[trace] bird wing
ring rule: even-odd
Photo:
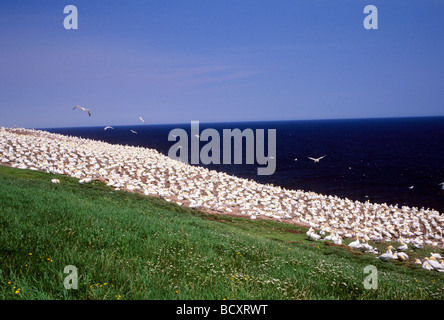
[[[91,116],[91,113],[89,109],[85,109],[88,111],[88,115]]]

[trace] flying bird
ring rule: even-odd
[[[73,108],[73,110],[77,108],[81,109],[83,111],[87,111],[89,116],[91,116],[91,114],[90,110],[85,108],[78,105],[77,106]]]
[[[318,162],[326,156],[325,154],[324,156],[317,158],[307,157],[312,160],[316,163]]]
[[[134,134],[137,134],[137,132],[133,130],[129,130]]]
[[[144,119],[139,115],[138,117],[142,123],[145,123]]]
[[[114,129],[114,128],[110,126],[107,126],[103,129],[106,131],[108,129]]]

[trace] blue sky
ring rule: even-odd
[[[65,0],[47,1],[15,0],[0,2],[0,126],[16,126],[33,128],[75,126],[128,125],[138,123],[137,115],[141,114],[147,123],[189,123],[192,119],[204,122],[421,116],[444,116],[444,0],[387,0],[381,1],[359,0],[284,0],[270,1],[248,0],[187,0],[173,1]],[[378,8],[379,30],[365,30],[363,8],[370,3]],[[74,5],[78,8],[79,30],[66,30],[63,26],[65,5]],[[77,104],[91,109],[92,117],[72,108]]]

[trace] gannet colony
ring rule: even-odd
[[[36,170],[76,177],[82,183],[99,180],[118,190],[125,190],[148,195],[158,196],[181,205],[196,208],[210,213],[241,215],[252,218],[276,219],[284,222],[304,225],[320,232],[330,232],[345,238],[358,237],[367,237],[372,240],[398,241],[412,244],[439,246],[443,245],[442,233],[444,219],[437,210],[403,206],[354,201],[349,199],[298,190],[290,190],[268,184],[262,184],[205,168],[190,165],[171,159],[155,150],[140,147],[116,145],[94,140],[56,134],[38,130],[0,128],[0,164],[18,168]]]

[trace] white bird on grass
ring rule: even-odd
[[[327,155],[324,155],[324,156],[317,158],[308,157],[309,159],[315,161],[313,162],[317,163]]]
[[[87,111],[89,116],[91,116],[91,113],[89,109],[82,107],[78,105],[77,106],[73,108],[73,110],[77,108],[81,109],[83,111]]]
[[[340,236],[336,234],[335,234],[332,239],[334,244],[339,245],[343,244],[342,243],[342,239],[341,236]]]
[[[321,236],[315,233],[311,227],[306,233],[307,236],[313,240],[315,240],[315,241],[320,239],[321,237]]]
[[[409,258],[407,254],[403,252],[397,252],[395,253],[397,258],[399,259],[397,260],[404,261],[409,259]]]
[[[433,268],[429,263],[429,259],[427,257],[424,260],[423,264],[422,262],[422,268],[429,270],[433,270]]]
[[[363,240],[362,241],[360,249],[361,250],[365,252],[368,252],[375,253],[375,249],[369,243],[368,245],[368,241],[371,240],[365,235]]]
[[[443,259],[443,258],[439,253],[435,253],[431,252],[430,255],[436,259]]]
[[[444,272],[444,268],[442,266],[436,259],[434,256],[429,257],[431,258],[424,258],[429,260],[428,261],[428,262],[431,267],[435,270],[442,272]]]
[[[404,251],[408,249],[408,248],[407,244],[406,244],[402,242],[401,241],[401,245],[397,247],[399,248],[395,249],[399,251]]]
[[[349,244],[348,246],[356,249],[360,249],[361,247],[361,245],[358,235],[356,235],[356,240],[350,243]]]
[[[385,262],[387,262],[393,259],[393,254],[391,250],[393,248],[392,246],[388,246],[388,248],[387,252],[384,253],[377,257],[381,260]]]

